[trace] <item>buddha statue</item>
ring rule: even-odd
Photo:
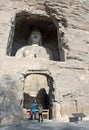
[[[32,58],[47,59],[52,60],[53,58],[51,50],[48,48],[43,47],[42,44],[42,35],[40,31],[36,29],[34,31],[33,29],[29,37],[28,41],[28,45],[27,45],[23,47],[17,51],[16,56],[22,57],[26,57],[29,56],[27,57]]]

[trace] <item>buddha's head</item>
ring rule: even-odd
[[[33,31],[32,29],[28,42],[28,44],[34,44],[41,45],[42,43],[42,36],[40,30],[36,29],[34,29]]]

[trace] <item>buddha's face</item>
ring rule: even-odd
[[[40,44],[41,39],[41,35],[40,31],[36,30],[32,31],[32,32],[30,36],[30,39],[33,45],[34,44]]]

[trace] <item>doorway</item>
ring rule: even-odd
[[[49,112],[49,119],[52,119],[52,103],[54,99],[52,98],[54,98],[53,91],[54,91],[53,86],[53,80],[50,76],[43,74],[31,74],[27,76],[26,76],[24,85],[23,100],[24,98],[23,103],[23,108],[30,109],[33,102],[36,100],[38,105],[41,104],[43,106],[43,110],[48,110]],[[36,85],[38,86],[33,86]],[[36,80],[33,80],[34,79]]]

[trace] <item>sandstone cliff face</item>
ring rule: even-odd
[[[0,119],[1,123],[6,122],[4,123],[12,122],[10,121],[5,121],[8,120],[8,116],[9,115],[10,115],[12,120],[15,121],[14,118],[17,115],[13,115],[13,109],[12,102],[16,102],[20,101],[23,97],[23,89],[22,74],[25,73],[30,70],[49,70],[55,82],[55,86],[56,94],[55,98],[59,105],[60,109],[60,114],[56,116],[58,120],[63,120],[69,117],[73,113],[81,112],[84,113],[88,118],[89,116],[89,100],[88,102],[89,94],[89,40],[89,1],[87,0],[72,0],[74,1],[68,0],[33,0],[0,0],[0,68],[0,95],[2,99],[0,103],[2,110],[0,110]],[[10,31],[12,23],[16,13],[21,11],[25,11],[30,13],[31,14],[37,14],[50,17],[52,20],[56,19],[60,24],[61,22],[61,28],[64,35],[63,38],[63,47],[65,54],[65,61],[63,62],[57,61],[51,61],[45,60],[47,61],[37,59],[21,58],[11,57],[6,55],[7,44]],[[15,107],[21,107],[20,106],[20,103],[14,103]],[[20,111],[16,110],[19,114],[20,119],[22,118],[21,116],[21,109],[19,108],[20,110]],[[3,108],[8,107],[8,115],[6,113],[5,115],[6,110],[3,109]],[[6,78],[8,78],[8,82],[6,82]],[[9,109],[11,109],[11,113],[10,114]],[[11,97],[15,97],[12,100]],[[17,119],[19,119],[18,116]],[[7,77],[12,77],[10,78]]]

